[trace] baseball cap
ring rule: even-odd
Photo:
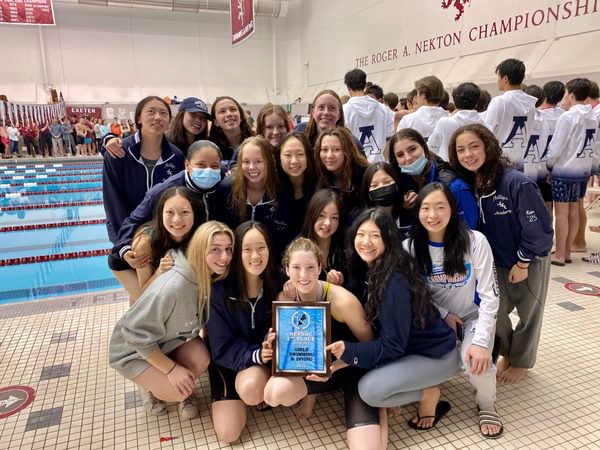
[[[193,97],[186,97],[181,103],[179,107],[179,112],[183,111],[186,112],[199,112],[205,114],[208,118],[212,120],[212,117],[209,112],[206,103],[201,100],[201,99]]]

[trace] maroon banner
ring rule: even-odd
[[[102,119],[102,108],[99,106],[66,106],[67,117],[71,118],[72,116],[76,116],[78,120],[81,116],[85,116],[89,118],[95,118]]]
[[[244,41],[254,33],[255,29],[254,9],[253,0],[230,0],[231,33],[232,35],[232,46],[236,46]]]
[[[20,24],[39,25],[55,25],[53,10],[52,0],[0,0],[0,23]]]

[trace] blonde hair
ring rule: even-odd
[[[212,283],[224,279],[228,274],[229,266],[224,273],[213,278],[213,276],[206,262],[206,257],[214,237],[219,234],[224,234],[230,237],[232,249],[235,241],[233,231],[226,225],[217,221],[208,221],[200,226],[196,231],[189,242],[186,257],[196,277],[196,281],[198,286],[198,314],[200,323],[203,323],[203,318],[205,310],[208,320],[208,312],[210,308],[210,296]]]
[[[286,268],[289,266],[289,262],[293,253],[300,251],[304,251],[309,252],[314,254],[316,258],[319,265],[322,265],[322,254],[317,244],[311,240],[307,238],[302,237],[296,239],[290,243],[286,249],[283,259],[283,267]]]

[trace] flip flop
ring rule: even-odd
[[[445,401],[440,401],[436,406],[435,416],[424,416],[420,417],[418,413],[414,418],[407,421],[408,426],[416,430],[421,431],[429,430],[435,427],[438,422],[451,410],[451,406],[449,402]],[[422,427],[417,424],[422,420],[420,419],[434,419],[433,424],[429,427]],[[412,421],[416,418],[416,421]]]
[[[495,411],[491,411],[479,410],[479,424],[481,435],[486,438],[491,439],[497,439],[502,435],[503,431],[503,425],[499,415]],[[481,430],[481,426],[485,424],[490,425],[496,425],[500,427],[500,431],[494,434],[484,434]]]

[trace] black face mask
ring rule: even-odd
[[[375,189],[376,190],[369,191],[369,200],[377,206],[388,207],[393,205],[396,199],[398,188],[395,183],[390,185]]]

